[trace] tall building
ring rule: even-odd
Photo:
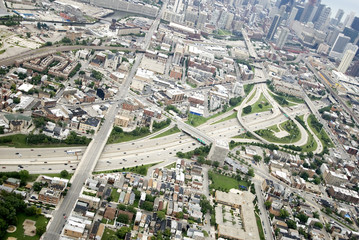
[[[350,27],[355,17],[355,12],[352,12],[348,15],[347,15],[346,19],[345,19],[343,24],[345,28],[346,27]]]
[[[337,19],[337,23],[340,23],[342,19],[342,18],[344,15],[344,11],[341,9],[340,8],[337,12],[336,16],[335,17],[336,21]]]
[[[279,49],[282,49],[284,46],[287,40],[288,35],[289,31],[286,29],[282,29],[282,30],[277,40],[276,45]]]
[[[294,20],[299,21],[300,21],[302,15],[304,10],[304,7],[300,5],[298,5],[294,8],[298,9],[297,14],[298,15],[296,15]]]
[[[289,16],[287,21],[287,25],[291,25],[294,21],[298,12],[298,8],[294,8],[296,7],[292,8],[292,10]]]
[[[330,53],[329,54],[330,57],[339,58],[341,58],[345,48],[348,43],[349,43],[350,39],[349,37],[345,36],[343,35],[345,34],[339,34],[334,44]]]
[[[340,64],[339,63],[338,71],[344,73],[346,72],[350,65],[355,55],[355,52],[351,50],[348,50],[345,52]]]
[[[320,4],[317,9],[317,11],[316,11],[314,16],[312,20],[313,23],[316,23],[318,20],[323,10],[325,9],[326,5],[324,4]]]
[[[351,25],[351,28],[357,31],[359,31],[359,17],[355,17]]]
[[[355,77],[359,77],[359,61],[356,61],[348,72],[349,75]]]
[[[280,22],[280,17],[279,15],[275,15],[273,19],[272,23],[267,34],[266,39],[268,40],[272,40],[276,32],[278,26]]]
[[[197,28],[201,29],[202,28],[203,28],[207,20],[207,16],[208,16],[207,12],[201,11],[199,14],[197,22]]]
[[[314,26],[315,29],[319,30],[323,30],[327,24],[328,23],[331,12],[331,8],[329,7],[325,7],[321,12],[320,16],[319,17],[315,23]]]
[[[312,17],[313,11],[316,7],[315,5],[315,1],[308,1],[305,5],[303,12],[300,19],[300,22],[306,23],[311,19],[309,18],[314,17],[313,15]]]

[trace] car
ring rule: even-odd
[[[42,156],[40,154],[37,156]]]
[[[66,162],[64,165],[68,165]]]
[[[126,154],[126,152],[123,153]]]
[[[7,167],[4,166],[1,168],[5,169]]]
[[[31,151],[34,151],[34,149],[31,149]]]
[[[193,146],[197,144],[193,143],[192,143]]]
[[[50,167],[48,170],[52,170]]]
[[[72,168],[72,170],[76,170],[76,168]]]
[[[47,163],[47,161],[43,162],[46,163]]]
[[[18,151],[17,153],[14,154],[19,155]]]

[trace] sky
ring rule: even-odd
[[[332,17],[335,17],[335,15],[338,9],[343,9],[345,13],[344,17],[343,17],[342,21],[344,20],[346,15],[350,13],[351,11],[355,12],[357,17],[359,17],[359,0],[322,0],[321,2],[332,8]]]

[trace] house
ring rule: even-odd
[[[96,132],[97,132],[98,129],[100,124],[100,120],[99,120],[95,118],[88,118],[86,121],[82,122],[80,122],[79,127],[79,131],[84,132],[90,131],[92,130]]]
[[[107,207],[104,214],[104,218],[111,220],[114,220],[116,215],[116,208],[108,207]]]
[[[59,201],[61,196],[61,191],[56,190],[54,189],[46,188],[42,188],[40,192],[39,193],[39,198],[38,196],[39,201],[45,203],[54,205],[58,204]]]

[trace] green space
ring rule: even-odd
[[[254,97],[256,93],[256,90],[255,90],[248,100],[245,102],[247,103],[251,101]]]
[[[164,167],[167,169],[171,169],[176,167],[176,162],[173,163],[166,166]]]
[[[272,106],[262,93],[257,101],[257,102],[252,105],[251,106],[250,111],[246,111],[244,107],[242,115],[243,116],[254,113],[258,113],[266,111],[270,111],[268,110],[272,109]]]
[[[334,147],[334,145],[324,129],[323,126],[316,118],[313,114],[310,114],[308,118],[308,124],[311,129],[314,133],[320,140],[323,146],[323,148],[330,148]]]
[[[117,203],[119,199],[120,195],[117,191],[118,189],[117,188],[113,188],[111,193],[111,197],[112,201]]]
[[[243,180],[239,181],[237,179],[219,174],[211,171],[209,171],[208,174],[209,179],[213,182],[209,185],[210,189],[213,189],[228,192],[229,190],[233,188],[235,189],[239,189],[239,184],[248,188],[249,186],[248,182],[244,181]]]
[[[281,138],[276,137],[273,132],[272,130],[265,129],[257,130],[256,133],[263,138],[270,142],[277,143],[284,143],[291,144],[292,142],[296,142],[300,140],[301,136],[301,135],[300,131],[298,127],[292,120],[289,120],[285,122],[280,124],[280,128],[289,133],[289,135],[285,137]]]
[[[187,81],[186,84],[190,85],[189,86],[193,88],[197,88],[197,85]]]
[[[285,97],[274,94],[272,92],[268,91],[269,93],[278,104],[284,107],[289,107],[294,106],[297,104],[287,101],[287,99]]]
[[[256,212],[254,213],[255,215],[258,229],[259,233],[259,235],[261,240],[265,240],[265,238],[264,234],[263,229],[260,218]]]
[[[148,127],[138,127],[134,130],[130,132],[124,132],[122,128],[115,126],[112,131],[109,138],[107,143],[109,144],[114,143],[118,143],[136,140],[147,136],[160,130],[169,126],[171,122],[172,121],[168,118],[169,119],[159,122],[153,122],[152,129],[152,133],[150,131]]]
[[[245,132],[247,133],[243,133],[232,138],[250,139],[257,139],[249,132]]]
[[[221,36],[229,36],[233,34],[229,31],[224,29],[218,29],[217,34]]]
[[[57,177],[66,179],[70,180],[73,175],[73,173],[68,173],[67,175],[63,175],[60,173],[47,173],[43,174],[30,174],[30,176],[34,176],[36,180],[36,178],[40,175],[43,175],[51,177]]]
[[[245,94],[248,95],[252,90],[254,86],[254,84],[247,84],[243,86]]]
[[[188,116],[188,120],[185,122],[195,127],[199,126],[199,125],[203,124],[209,120],[211,118],[206,118],[202,116],[197,115],[189,113]]]
[[[274,132],[280,132],[280,128],[279,130],[278,125],[274,125],[269,127],[266,129],[272,130]]]
[[[16,215],[17,219],[16,230],[14,233],[7,233],[6,232],[4,240],[10,237],[13,237],[17,239],[18,240],[36,240],[40,239],[40,236],[39,235],[31,236],[33,237],[24,235],[24,233],[23,222],[27,219],[31,220],[36,221],[36,225],[35,223],[36,228],[46,228],[48,221],[48,219],[41,215],[29,216],[28,216],[24,213],[20,213]]]
[[[308,140],[306,144],[300,147],[302,147],[302,152],[312,152],[316,150],[318,146],[317,143],[314,138],[312,134],[307,130],[308,136]]]
[[[235,119],[237,115],[237,112],[234,112],[234,113],[230,115],[215,122],[210,125],[212,125],[217,124],[222,122],[227,121],[231,119]]]
[[[103,235],[101,239],[102,240],[117,240],[119,239],[116,234],[117,233],[109,228],[105,228]]]
[[[35,134],[24,135],[26,134],[15,134],[12,135],[0,137],[0,146],[5,146],[19,148],[52,148],[59,147],[78,146],[82,146],[87,145],[92,140],[83,136],[83,137],[78,136],[74,136],[74,134],[70,134],[65,140],[61,141],[47,136],[43,134],[33,135]]]
[[[176,126],[166,131],[155,136],[150,138],[150,139],[154,139],[163,137],[174,134],[182,131]]]
[[[122,169],[109,170],[96,172],[93,172],[93,174],[109,173],[118,172],[129,172],[136,173],[142,175],[146,175],[148,171],[149,168],[160,163],[160,162],[156,163],[150,164],[138,166],[126,168],[123,167]]]

